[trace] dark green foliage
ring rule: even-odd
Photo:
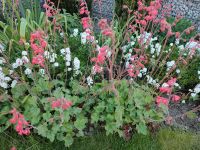
[[[181,73],[181,77],[179,81],[183,90],[193,89],[199,82],[198,70],[200,70],[200,57],[196,57],[198,58],[194,58],[186,68],[182,68]]]

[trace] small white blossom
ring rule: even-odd
[[[29,63],[29,60],[27,56],[23,56],[22,59],[22,61],[24,64]]]
[[[176,69],[176,73],[179,74],[180,73],[180,69]]]
[[[3,57],[0,57],[0,65],[4,64],[6,61]]]
[[[18,58],[17,57],[16,64],[18,64],[18,66],[24,65],[23,64],[23,63],[22,59]]]
[[[22,51],[22,55],[25,56],[29,55],[28,54],[27,51]]]
[[[26,69],[24,72],[26,75],[30,75],[32,73],[31,69],[27,68]]]
[[[74,29],[73,31],[73,35],[75,38],[78,34],[79,30],[78,29]]]
[[[11,81],[11,78],[9,77],[5,77],[4,80],[8,82],[9,81]]]
[[[73,65],[74,63],[74,70],[79,70],[80,68],[80,61],[76,56],[74,59]]]
[[[61,49],[60,52],[62,55],[65,55],[65,49]]]
[[[58,61],[57,63],[56,61],[54,64],[54,67],[58,67],[59,65]]]
[[[43,69],[39,69],[40,74],[43,75],[45,74],[45,70]]]
[[[93,83],[93,80],[89,75],[87,78],[87,83],[90,87]]]
[[[73,68],[68,68],[68,71],[71,71],[72,69]]]
[[[17,83],[17,80],[13,80],[11,84],[11,88],[14,88]]]
[[[17,63],[13,63],[12,66],[13,70],[14,69],[18,68],[19,65]]]

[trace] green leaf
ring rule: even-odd
[[[47,124],[43,124],[45,125],[39,125],[37,128],[38,134],[44,137],[47,137],[48,127],[47,129]]]
[[[138,133],[140,133],[144,135],[147,135],[147,127],[144,123],[140,122],[140,123],[136,125],[136,130],[137,128]]]
[[[74,125],[78,130],[82,130],[86,127],[87,119],[87,118],[83,116],[79,116],[79,118],[78,116],[75,122],[74,121]]]
[[[44,119],[44,120],[49,121],[49,120],[51,117],[51,113],[49,112],[47,112],[42,115]]]
[[[13,88],[11,90],[12,94],[14,98],[14,99],[18,99],[20,96],[24,96],[26,91],[27,91],[26,86],[25,84],[18,84]]]
[[[20,37],[23,39],[25,39],[26,29],[27,24],[26,19],[22,18],[21,17],[20,30]]]
[[[115,112],[115,119],[116,121],[118,126],[121,126],[123,122],[123,118],[124,110],[122,106],[117,106]]]
[[[97,113],[92,113],[91,116],[91,123],[97,123],[99,119],[99,114]]]
[[[73,141],[74,141],[72,135],[68,134],[67,134],[64,139],[65,145],[66,147],[70,147],[68,146],[72,145]]]

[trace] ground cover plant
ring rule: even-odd
[[[65,10],[61,10],[52,1],[46,0],[43,6],[44,12],[26,10],[22,18],[18,12],[19,6],[16,0],[13,6],[12,18],[6,22],[0,22],[0,90],[1,94],[0,99],[0,131],[3,132],[12,126],[19,135],[30,135],[32,132],[48,139],[52,142],[56,140],[63,141],[68,148],[73,142],[75,137],[81,137],[91,133],[95,129],[99,128],[105,130],[107,134],[116,134],[128,140],[135,131],[142,134],[147,135],[150,128],[164,121],[168,124],[172,123],[174,118],[180,116],[171,116],[169,112],[171,103],[177,103],[190,97],[197,98],[200,91],[200,85],[186,93],[181,92],[179,82],[181,78],[180,72],[192,63],[196,59],[198,59],[200,47],[198,36],[194,31],[194,26],[188,26],[180,32],[176,30],[176,25],[183,19],[179,16],[173,20],[168,19],[168,7],[161,11],[161,0],[156,0],[146,4],[140,0],[137,1],[137,10],[131,10],[128,6],[124,5],[123,9],[127,12],[127,17],[125,22],[117,18],[110,23],[104,18],[100,19],[98,24],[99,32],[95,33],[93,24],[86,1],[79,0],[79,16],[68,14]]]

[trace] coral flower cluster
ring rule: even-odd
[[[23,115],[16,110],[16,108],[13,109],[9,112],[11,113],[13,117],[9,120],[11,124],[15,124],[16,125],[15,129],[18,133],[20,135],[29,135],[30,133],[30,127],[29,122],[26,121]]]
[[[132,64],[128,64],[127,69],[127,71],[130,77],[134,77],[135,79],[139,74],[141,69],[142,70],[145,66],[143,65],[147,63],[147,59],[146,56],[140,55],[139,57],[136,53],[136,55],[131,56],[131,59],[130,60]]]
[[[98,24],[99,28],[100,28],[103,35],[105,36],[112,37],[113,36],[113,32],[112,29],[108,24],[107,19],[101,19]]]
[[[72,106],[72,102],[64,98],[58,98],[60,99],[53,100],[51,104],[52,109],[58,108],[62,108],[60,109],[65,110]]]
[[[94,62],[95,62],[95,64],[93,68],[95,74],[96,73],[100,73],[102,70],[101,64],[102,66],[105,62],[108,50],[109,50],[109,47],[108,46],[104,46],[99,49],[99,53],[98,53],[97,57],[92,58],[91,61]]]
[[[171,101],[176,102],[180,100],[180,96],[173,94],[172,95],[172,91],[176,82],[176,78],[174,78],[170,79],[167,83],[164,83],[162,87],[159,88],[159,90],[161,93],[168,94],[169,96],[169,98],[161,97],[162,96],[157,96],[156,101],[158,106],[161,104],[163,104],[167,106],[168,106],[170,100],[173,100]]]
[[[33,49],[33,54],[32,63],[33,65],[37,65],[36,64],[42,67],[44,67],[44,63],[45,61],[43,56],[45,48],[47,47],[47,43],[44,39],[44,32],[42,31],[36,31],[36,32],[31,34],[30,40],[32,51]]]
[[[46,15],[49,17],[51,17],[55,15],[56,13],[57,15],[57,10],[53,8],[55,7],[53,6],[55,6],[53,2],[50,1],[52,0],[47,0],[46,3],[44,3],[43,7],[46,11]]]

